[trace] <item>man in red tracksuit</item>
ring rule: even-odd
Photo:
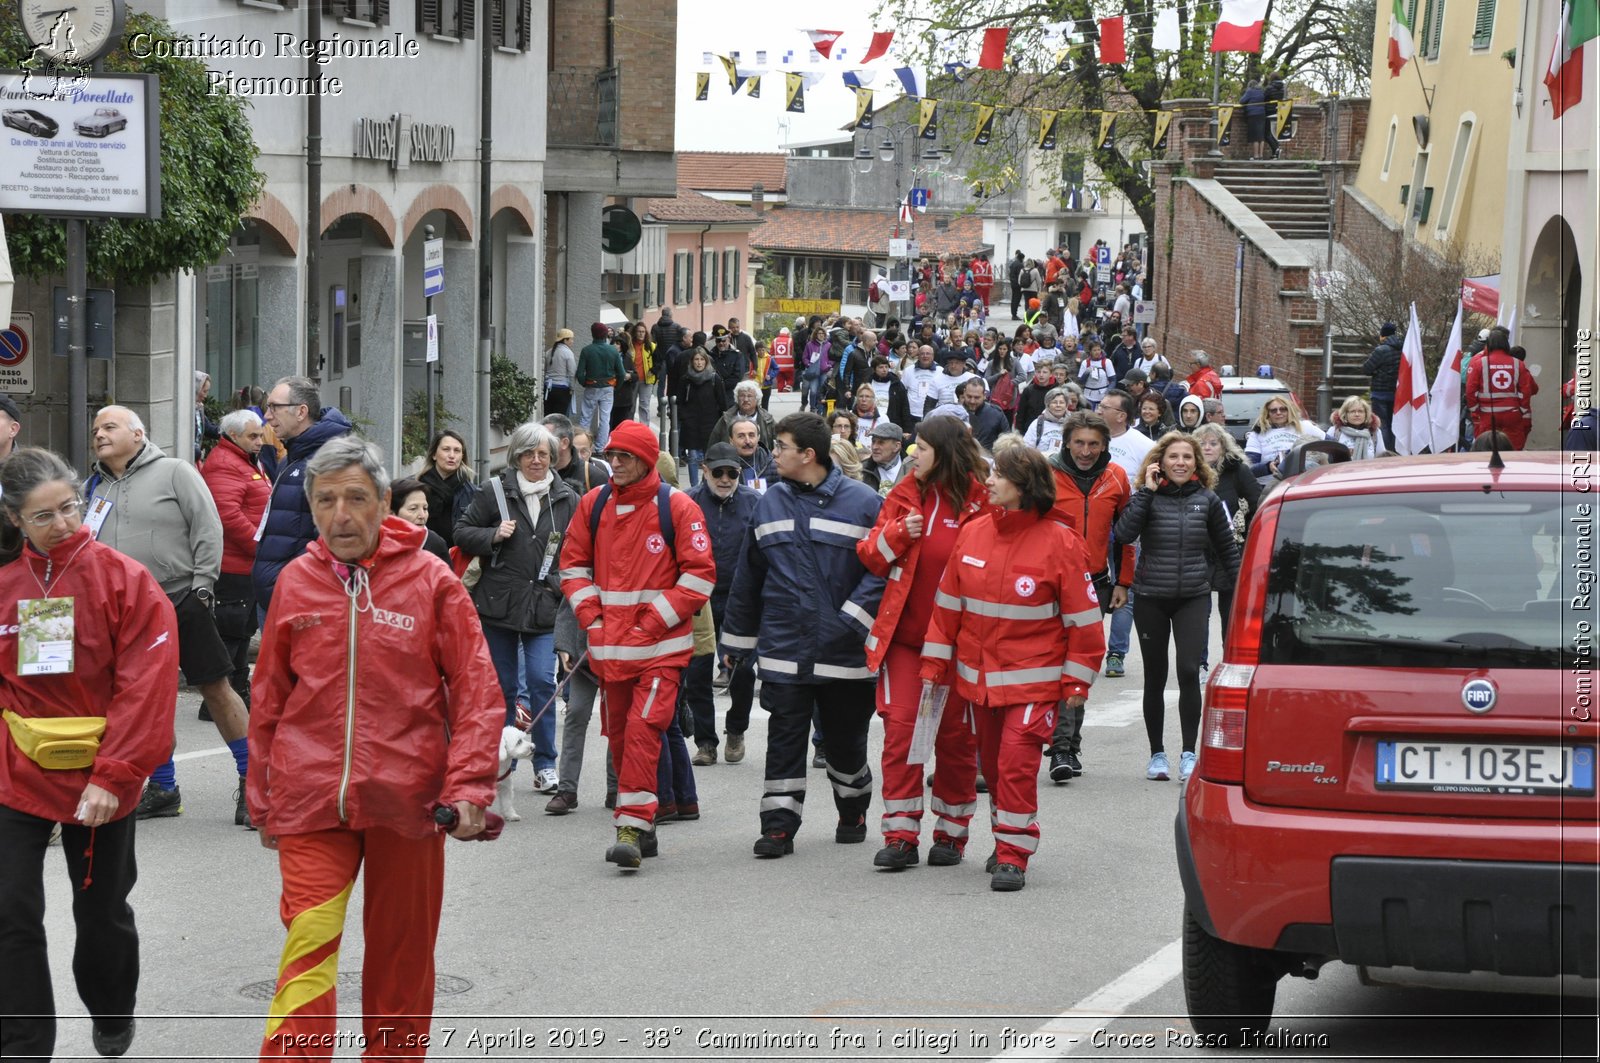
[[[1056,500],[1051,516],[1080,535],[1085,543],[1088,565],[1103,612],[1112,613],[1126,604],[1135,569],[1135,552],[1132,544],[1113,545],[1112,528],[1132,495],[1126,472],[1109,458],[1110,429],[1103,417],[1093,411],[1078,411],[1066,419],[1061,451],[1048,457],[1056,488]],[[1062,784],[1083,773],[1081,758],[1081,732],[1085,709],[1082,704],[1061,709],[1050,753],[1050,778]]]
[[[660,448],[650,428],[630,420],[612,430],[605,453],[613,468],[611,482],[584,495],[569,526],[561,557],[561,587],[588,639],[590,664],[602,686],[602,722],[619,778],[615,817],[616,839],[605,858],[623,870],[637,870],[643,857],[657,853],[654,825],[658,799],[655,789],[662,734],[675,716],[682,671],[692,657],[694,616],[715,589],[716,568],[702,510],[689,496],[665,485],[655,470]]]
[[[365,953],[361,1013],[370,1056],[425,1057],[435,988],[434,951],[443,898],[444,850],[432,808],[451,805],[458,823],[449,833],[463,839],[483,832],[486,808],[493,801],[504,706],[476,610],[449,567],[421,549],[426,531],[389,514],[388,484],[375,447],[349,434],[325,443],[306,467],[306,492],[320,537],[278,574],[254,677],[246,799],[264,847],[277,851],[282,882],[280,913],[288,931],[260,1057],[331,1059],[336,1035],[336,978],[345,916],[358,872],[363,876]]]
[[[1537,383],[1522,361],[1510,353],[1509,334],[1503,327],[1491,328],[1485,351],[1471,361],[1466,384],[1468,408],[1476,437],[1494,430],[1505,432],[1515,449],[1523,449],[1532,426],[1531,398],[1537,391]]]

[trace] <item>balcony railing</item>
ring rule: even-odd
[[[549,71],[548,110],[548,142],[551,146],[572,147],[618,147],[620,143],[618,113],[620,94],[620,67],[606,69],[559,67]]]

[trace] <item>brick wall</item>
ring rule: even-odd
[[[1334,147],[1330,118],[1330,101],[1323,100],[1294,106],[1292,113],[1293,138],[1281,142],[1282,159],[1327,160]],[[1165,105],[1182,113],[1173,122],[1175,136],[1169,136],[1165,158],[1178,159],[1202,155],[1210,150],[1211,112],[1209,101],[1173,100]],[[1337,157],[1342,160],[1359,159],[1365,141],[1370,101],[1364,98],[1353,98],[1340,101],[1337,137]],[[1241,108],[1236,108],[1230,122],[1230,144],[1221,149],[1225,157],[1239,159],[1249,158],[1246,121]]]
[[[614,38],[616,60],[621,72],[621,144],[624,149],[671,153],[675,150],[675,123],[677,0],[615,0],[617,27]],[[781,92],[781,76],[772,88],[767,91]],[[594,3],[587,5],[602,9],[605,5]]]
[[[1169,166],[1156,167],[1156,252],[1161,261],[1157,274],[1164,277],[1155,334],[1161,349],[1173,363],[1176,375],[1185,375],[1194,368],[1188,353],[1196,348],[1209,352],[1215,366],[1236,364],[1241,375],[1252,375],[1259,364],[1272,364],[1276,375],[1308,400],[1320,379],[1320,362],[1306,353],[1322,347],[1321,311],[1309,294],[1309,278],[1305,268],[1281,268],[1250,243],[1245,244],[1239,353],[1235,356],[1234,315],[1234,260],[1240,237],[1236,229],[1181,177],[1175,180]]]

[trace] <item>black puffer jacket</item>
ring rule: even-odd
[[[556,542],[545,578],[539,579],[552,532],[563,538],[578,504],[578,496],[560,476],[554,476],[537,521],[532,521],[519,489],[515,470],[507,469],[499,474],[515,529],[510,537],[497,544],[492,540],[500,521],[498,501],[490,484],[480,490],[454,528],[455,543],[466,553],[481,558],[481,576],[471,595],[483,624],[531,635],[553,631],[560,601],[559,556],[562,543]]]
[[[1118,543],[1140,542],[1140,554],[1134,585],[1135,594],[1164,598],[1187,598],[1211,593],[1214,567],[1217,586],[1231,585],[1236,581],[1240,556],[1223,503],[1196,479],[1179,486],[1167,484],[1153,492],[1146,488],[1137,489],[1115,525],[1115,533]]]
[[[1392,335],[1376,346],[1361,367],[1362,371],[1371,377],[1371,392],[1392,395],[1396,390],[1401,360],[1403,339],[1397,335]]]

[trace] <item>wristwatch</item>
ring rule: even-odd
[[[204,607],[211,611],[214,607],[214,593],[212,589],[204,587],[195,588],[194,593],[196,597]]]

